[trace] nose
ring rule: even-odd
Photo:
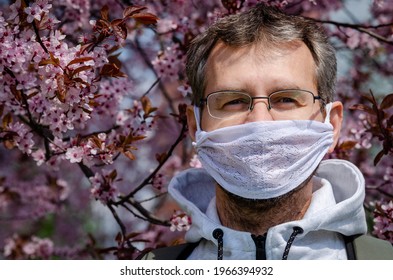
[[[269,107],[268,102],[267,100],[254,100],[254,102],[253,106],[251,110],[248,114],[247,117],[246,122],[265,121],[269,121],[273,120],[272,116],[268,108]]]

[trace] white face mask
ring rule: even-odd
[[[253,199],[267,199],[277,197],[287,193],[299,186],[313,173],[333,142],[333,127],[330,123],[330,116],[331,102],[326,107],[326,118],[324,123],[319,121],[305,120],[267,121],[252,122],[244,124],[226,127],[207,132],[201,130],[199,124],[199,108],[194,108],[197,125],[196,140],[194,144],[198,157],[206,171],[226,190],[241,197]]]

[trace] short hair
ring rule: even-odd
[[[261,3],[245,12],[224,17],[220,19],[213,24],[204,32],[195,38],[191,43],[187,54],[186,65],[186,73],[193,93],[192,97],[193,103],[198,106],[200,99],[204,97],[204,93],[206,86],[205,74],[207,61],[210,54],[217,42],[221,41],[228,46],[239,47],[261,43],[270,47],[283,48],[283,43],[289,43],[297,41],[303,41],[312,54],[316,67],[315,72],[318,93],[325,103],[331,102],[334,96],[336,81],[337,65],[334,47],[329,42],[325,30],[312,20],[300,16],[288,15],[275,8]]]

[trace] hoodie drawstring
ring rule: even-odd
[[[293,226],[293,231],[289,239],[288,238],[287,244],[282,257],[282,260],[287,260],[289,252],[290,249],[295,238],[298,234],[302,234],[303,233],[303,229],[301,227],[295,226],[294,228]]]
[[[217,260],[223,260],[223,239],[224,233],[222,229],[218,228],[217,228],[212,232],[212,236],[216,239],[218,243],[217,256]],[[294,240],[298,234],[302,234],[304,232],[302,228],[297,226],[295,226],[294,228],[293,226],[293,231],[287,242],[282,258],[282,260],[287,260],[290,249],[294,241]],[[257,246],[259,244],[260,239],[264,238],[265,240],[266,236],[266,235],[262,236],[259,236],[262,238],[258,238],[258,236],[252,236]],[[261,253],[260,251],[259,254]]]
[[[212,234],[214,238],[218,241],[218,251],[217,260],[223,260],[223,237],[224,233],[222,229],[216,228],[213,232]]]

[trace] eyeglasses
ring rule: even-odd
[[[227,119],[245,116],[254,109],[255,104],[254,100],[263,99],[267,99],[267,107],[274,120],[283,120],[306,119],[310,117],[313,111],[313,106],[316,100],[321,100],[323,106],[325,105],[323,99],[319,96],[315,96],[311,91],[296,89],[287,89],[274,92],[266,96],[251,97],[248,93],[237,91],[229,91],[227,90],[210,93],[206,98],[200,100],[199,106],[202,107],[206,102],[209,115],[214,118],[219,119]]]

